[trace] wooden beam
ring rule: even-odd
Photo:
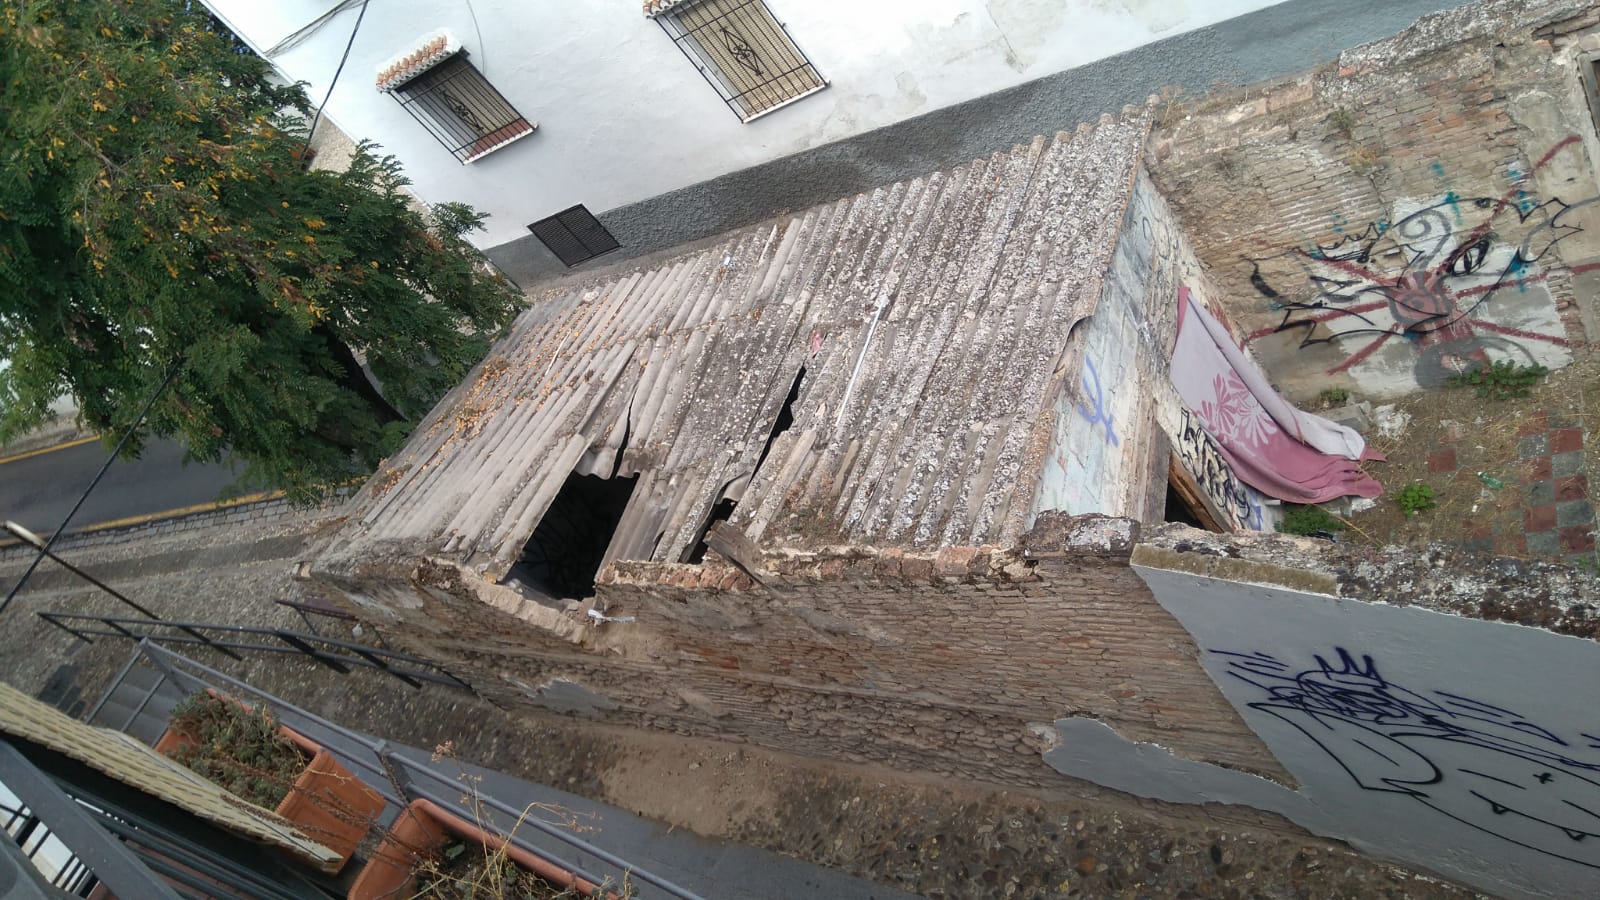
[[[1184,465],[1176,453],[1171,453],[1168,471],[1168,482],[1189,509],[1207,530],[1217,532],[1230,532],[1235,529],[1220,523],[1227,521],[1218,512],[1210,499]]]
[[[724,521],[718,521],[708,530],[704,539],[707,546],[731,562],[757,583],[765,585],[766,574],[762,566],[763,554],[759,547],[742,531]]]

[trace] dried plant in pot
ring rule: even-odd
[[[154,749],[246,801],[272,810],[311,838],[340,854],[340,869],[383,812],[385,801],[316,742],[278,722],[268,709],[253,707],[210,690],[193,695],[174,709],[167,731]]]
[[[548,900],[555,898],[599,898],[619,900],[619,896],[541,856],[513,845],[508,839],[430,801],[419,798],[402,811],[348,893],[349,900],[388,900],[392,898],[428,898],[432,900],[485,897]]]

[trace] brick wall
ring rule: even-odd
[[[1497,0],[1431,16],[1397,37],[1345,53],[1338,62],[1289,81],[1213,97],[1173,100],[1156,132],[1148,164],[1158,187],[1172,204],[1217,287],[1230,319],[1286,394],[1303,400],[1332,385],[1383,398],[1430,387],[1472,360],[1504,358],[1556,367],[1571,360],[1569,344],[1582,337],[1579,310],[1563,289],[1573,270],[1600,256],[1600,217],[1595,216],[1597,142],[1578,69],[1595,42],[1593,14],[1584,3]]]
[[[1058,778],[1039,758],[1047,738],[1029,726],[1073,715],[1094,716],[1136,739],[1155,741],[1181,755],[1288,779],[1205,677],[1192,642],[1127,565],[1135,524],[1125,520],[1045,514],[1019,550],[959,547],[929,555],[861,547],[765,554],[756,580],[714,556],[702,566],[621,562],[604,570],[595,603],[606,615],[635,621],[586,626],[582,610],[556,611],[507,596],[513,593],[440,565],[369,567],[353,580],[318,572],[319,582],[380,626],[390,642],[441,660],[501,706],[575,708],[612,723],[756,743],[789,751],[1019,785],[1051,784]]]

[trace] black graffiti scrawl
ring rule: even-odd
[[[1600,869],[1600,737],[1594,732],[1563,736],[1505,707],[1438,689],[1416,689],[1388,681],[1372,657],[1335,646],[1328,658],[1317,654],[1314,665],[1301,669],[1264,652],[1209,651],[1227,661],[1227,674],[1259,690],[1259,697],[1247,707],[1290,724],[1341,767],[1363,790],[1405,796],[1461,824],[1545,855]],[[1600,727],[1600,710],[1586,710]]]
[[[1406,341],[1416,353],[1414,376],[1421,387],[1442,386],[1450,375],[1491,359],[1511,359],[1528,365],[1537,361],[1540,348],[1567,345],[1547,293],[1528,290],[1546,277],[1552,247],[1578,231],[1573,211],[1600,201],[1600,197],[1574,201],[1535,198],[1522,188],[1529,176],[1516,172],[1518,186],[1499,196],[1459,196],[1452,190],[1393,221],[1381,220],[1327,244],[1318,243],[1250,261],[1252,286],[1283,315],[1279,323],[1250,334],[1247,343],[1276,334],[1296,335],[1300,349],[1340,341],[1342,357],[1328,371],[1331,375],[1358,367],[1388,343]],[[1533,303],[1542,304],[1550,327],[1536,330],[1515,325]],[[1568,137],[1532,167],[1537,170],[1562,151],[1578,145],[1577,137]],[[1285,261],[1304,276],[1304,283],[1283,278]],[[1270,281],[1262,266],[1275,272]]]

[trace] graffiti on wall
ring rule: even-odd
[[[1301,668],[1263,652],[1210,651],[1227,660],[1226,673],[1260,692],[1248,706],[1292,726],[1335,761],[1361,789],[1407,797],[1459,823],[1539,853],[1600,869],[1600,751],[1600,735],[1590,733],[1562,736],[1506,707],[1443,690],[1401,685],[1387,680],[1373,657],[1335,646],[1329,656],[1313,655],[1314,664]]]
[[[1564,365],[1569,359],[1565,334],[1550,293],[1542,284],[1553,247],[1577,231],[1575,211],[1600,201],[1599,197],[1570,202],[1558,198],[1538,199],[1524,190],[1530,173],[1510,173],[1518,186],[1499,196],[1464,197],[1451,191],[1428,201],[1397,204],[1394,217],[1373,222],[1358,234],[1343,234],[1338,240],[1252,260],[1251,284],[1283,317],[1278,324],[1250,334],[1247,343],[1282,334],[1301,350],[1332,345],[1328,374],[1360,372],[1400,346],[1411,351],[1412,378],[1423,388],[1443,385],[1449,376],[1488,361],[1506,359],[1525,364]],[[1533,167],[1535,171],[1579,141],[1574,135],[1556,146]]]
[[[1087,405],[1079,404],[1078,412],[1087,419],[1091,428],[1103,424],[1106,443],[1113,447],[1121,446],[1115,430],[1114,414],[1108,410],[1098,371],[1092,359],[1085,357],[1082,384]]]
[[[1237,479],[1216,442],[1202,425],[1198,417],[1189,408],[1182,408],[1182,426],[1173,443],[1179,458],[1220,512],[1229,519],[1232,526],[1262,531],[1265,526],[1265,515],[1259,494]]]

